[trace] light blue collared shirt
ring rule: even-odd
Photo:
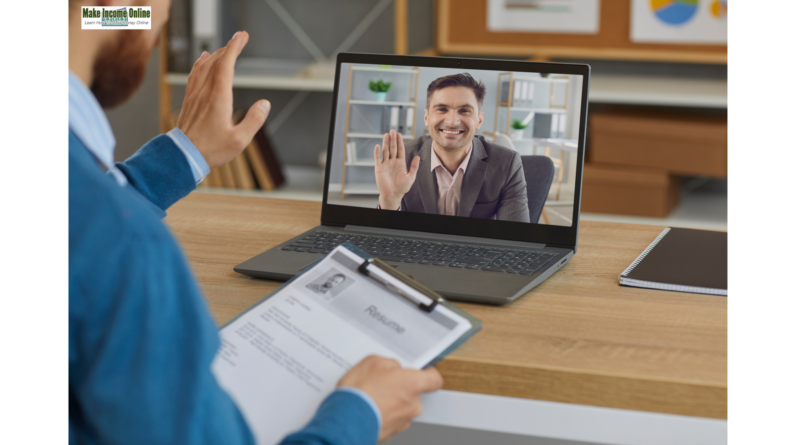
[[[114,163],[115,138],[107,118],[96,98],[87,86],[70,70],[69,75],[69,127],[95,157],[113,176],[120,185],[126,185],[127,179]],[[195,146],[181,130],[176,127],[167,133],[184,155],[191,168],[195,180],[198,185],[209,173],[210,169],[204,158]]]

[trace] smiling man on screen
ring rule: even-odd
[[[376,145],[374,152],[376,181],[379,191],[379,208],[384,209],[521,222],[530,222],[525,179],[520,155],[509,149],[487,141],[481,136],[476,136],[475,132],[483,124],[483,100],[486,93],[485,86],[466,73],[440,77],[429,84],[424,119],[430,135],[415,139],[405,146],[402,135],[392,131],[384,136],[382,147]]]

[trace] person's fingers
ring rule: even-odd
[[[232,37],[227,45],[227,50],[220,57],[215,70],[216,80],[224,90],[228,86],[231,88],[236,60],[247,43],[249,38],[247,32],[243,31],[239,31]]]
[[[262,127],[270,112],[271,108],[270,102],[266,100],[261,100],[252,105],[241,122],[235,127],[235,131],[237,134],[238,142],[243,142],[244,146],[248,144]]]
[[[378,144],[375,146],[374,153],[374,162],[377,167],[382,162],[380,159],[380,147]]]
[[[402,134],[398,133],[396,133],[397,145],[397,158],[402,160],[405,159],[405,148]]]
[[[390,137],[389,133],[385,133],[382,143],[382,152],[383,162],[385,162],[390,159],[389,152]]]
[[[410,419],[406,421],[402,422],[397,428],[395,432],[398,433],[404,432],[410,428],[412,423]]]
[[[443,379],[440,373],[434,368],[430,368],[425,370],[420,371],[420,376],[422,376],[418,378],[418,390],[424,393],[436,391],[442,388],[443,384]]]
[[[194,93],[198,93],[204,86],[208,78],[213,67],[220,56],[225,51],[225,46],[216,50],[213,54],[206,58],[201,65],[197,74],[196,79],[195,85],[193,91]],[[186,98],[190,97],[186,93]]]
[[[419,169],[420,162],[420,158],[419,156],[415,156],[412,161],[411,165],[410,166],[409,174],[413,181],[415,181],[414,180]]]
[[[212,54],[205,56],[205,60],[197,68],[196,74],[191,73],[191,77],[194,77],[194,84],[189,93],[186,89],[185,99],[183,100],[182,111],[192,115],[199,111],[207,108],[207,101],[201,100],[207,89],[207,81],[213,68],[220,55],[224,53],[224,48],[219,48]]]
[[[207,51],[203,51],[201,55],[195,62],[191,70],[188,78],[188,82],[186,88],[185,96],[189,96],[193,90],[196,84],[196,79],[198,75],[199,68],[203,63],[210,55]]]
[[[390,130],[390,150],[389,148],[391,160],[397,158],[397,138],[395,130]]]
[[[383,358],[375,354],[372,354],[367,356],[359,363],[361,363],[366,366],[377,366],[382,362]]]
[[[422,402],[421,402],[419,397],[415,399],[416,400],[412,403],[411,410],[411,414],[412,418],[415,418],[422,414],[423,409]]]
[[[386,370],[390,370],[401,369],[402,367],[398,361],[394,359],[390,359],[379,357],[379,361],[378,363],[381,368]]]

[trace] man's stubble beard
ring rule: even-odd
[[[106,109],[114,108],[129,99],[142,83],[146,72],[146,65],[152,49],[147,43],[144,32],[139,30],[118,30],[123,34],[119,39],[104,46],[99,53],[94,65],[93,78],[91,90],[102,107]]]

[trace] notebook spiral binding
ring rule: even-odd
[[[636,267],[669,232],[672,228],[667,228],[662,231],[654,241],[634,260],[619,276],[620,280],[625,277]]]

